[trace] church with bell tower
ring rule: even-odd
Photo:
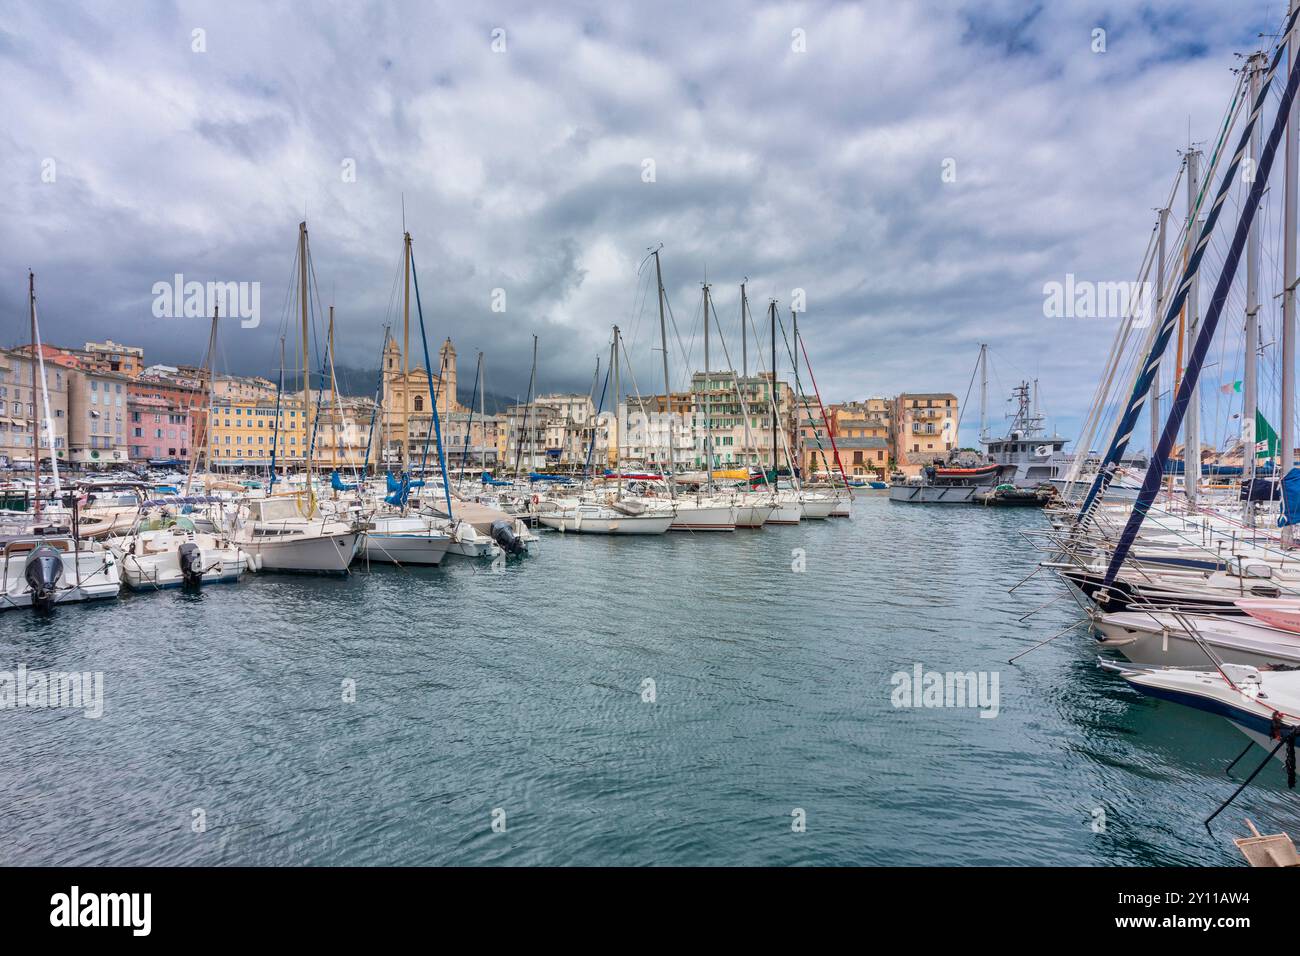
[[[432,427],[430,393],[436,397],[438,414],[444,418],[469,411],[459,402],[456,392],[457,382],[456,351],[450,337],[446,338],[438,353],[438,369],[431,384],[429,373],[420,362],[414,362],[409,369],[404,370],[402,348],[396,337],[390,337],[383,356],[381,409],[385,456],[391,462],[408,462],[414,460],[423,448]],[[417,358],[413,348],[411,358]]]

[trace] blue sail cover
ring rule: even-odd
[[[1282,490],[1283,508],[1278,520],[1278,526],[1295,525],[1300,522],[1300,468],[1293,467],[1282,480]]]
[[[344,483],[341,478],[339,473],[336,469],[331,472],[330,480],[332,489],[336,491],[348,491],[355,490],[358,486],[354,483]]]
[[[391,472],[386,472],[386,477],[387,489],[390,493],[399,491],[405,486],[407,489],[415,487],[424,487],[424,480],[416,480],[412,481],[409,476],[404,474],[400,479]]]
[[[1112,479],[1136,427],[1140,413],[1149,398],[1153,382],[1174,332],[1177,320],[1200,266],[1228,194],[1236,184],[1236,175],[1265,103],[1286,45],[1280,44],[1266,73],[1240,139],[1198,239],[1169,304],[1150,351],[1147,355],[1112,442],[1078,513],[1078,521],[1086,520],[1101,493]],[[1255,206],[1242,212],[1243,221],[1251,219],[1260,199],[1252,187],[1251,197]],[[1289,36],[1300,12],[1299,8],[1290,15],[1281,36]],[[1167,452],[1159,458],[1162,470],[1169,456]],[[1256,184],[1265,178],[1256,175]],[[1215,298],[1220,310],[1223,302]]]
[[[404,476],[400,481],[394,478],[390,473],[388,477],[391,494],[385,497],[385,503],[399,507],[404,507],[409,497],[411,484],[408,476]]]
[[[1283,92],[1274,123],[1259,159],[1257,171],[1245,202],[1206,315],[1199,330],[1163,432],[1146,474],[1138,497],[1108,565],[1103,586],[1108,587],[1113,583],[1161,486],[1165,462],[1169,459],[1206,358],[1270,173],[1300,79],[1300,57],[1296,57]],[[1239,146],[1224,174],[1223,185],[1216,199],[1211,219],[1217,215],[1226,196],[1225,188],[1234,183],[1252,131],[1261,111],[1272,78],[1285,46],[1280,46],[1253,109]],[[1195,256],[1199,258],[1209,240],[1208,228],[1200,238]],[[1299,6],[1290,17],[1283,35],[1289,34],[1300,11]]]
[[[508,486],[512,484],[512,481],[494,479],[489,472],[483,470],[481,477],[482,483],[491,486]]]

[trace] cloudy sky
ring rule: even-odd
[[[1044,404],[1065,433],[1078,428],[1117,321],[1043,318],[1043,284],[1068,274],[1099,281],[1132,280],[1187,138],[1212,141],[1233,87],[1232,68],[1282,21],[1282,0],[976,2],[551,4],[43,3],[0,0],[0,176],[0,342],[26,340],[26,269],[35,269],[45,338],[71,346],[106,337],[145,346],[149,361],[198,363],[208,334],[204,320],[153,316],[153,283],[172,278],[261,282],[259,327],[223,326],[219,364],[229,371],[267,373],[276,366],[299,219],[307,216],[319,294],[338,308],[338,363],[374,368],[400,262],[403,196],[431,339],[454,338],[466,380],[478,349],[487,352],[488,388],[509,396],[526,390],[533,334],[539,337],[539,387],[586,391],[614,323],[623,327],[641,391],[662,388],[657,317],[641,259],[659,242],[680,344],[670,344],[676,386],[701,356],[700,283],[708,278],[732,356],[739,365],[738,285],[745,276],[756,313],[803,290],[807,312],[799,318],[820,387],[828,402],[915,389],[965,393],[980,341],[991,345],[999,401],[1018,377],[1041,379]]]

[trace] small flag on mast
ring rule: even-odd
[[[1249,431],[1250,435],[1243,434],[1244,439],[1254,444],[1256,458],[1276,458],[1279,452],[1279,438],[1276,432],[1257,408],[1255,416],[1254,428],[1249,429],[1243,428],[1243,432]],[[1244,426],[1250,423],[1243,423]]]

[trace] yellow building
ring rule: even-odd
[[[302,465],[307,445],[307,415],[303,413],[301,396],[280,398],[277,429],[276,400],[214,397],[209,416],[211,427],[211,464],[223,467],[270,467],[274,450],[276,464]]]
[[[894,452],[897,467],[906,474],[917,474],[923,467],[947,456],[948,452],[957,447],[958,400],[952,393],[902,393],[895,400]]]

